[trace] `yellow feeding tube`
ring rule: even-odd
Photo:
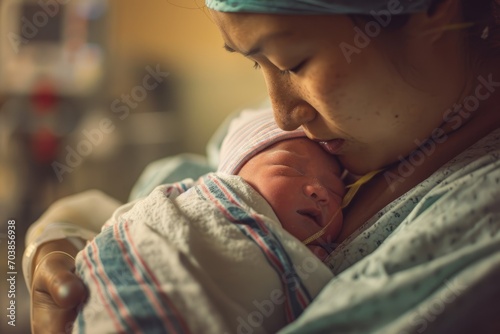
[[[302,241],[303,244],[306,245],[321,237],[329,226],[334,220],[336,216],[340,213],[342,209],[349,205],[352,200],[362,185],[363,185],[369,181],[375,176],[383,170],[379,170],[373,171],[363,176],[352,184],[346,187],[348,190],[342,201],[342,205],[334,214],[328,223],[319,231]]]

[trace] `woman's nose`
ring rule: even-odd
[[[297,87],[290,82],[290,79],[278,78],[275,79],[271,74],[266,77],[266,82],[274,113],[274,117],[278,126],[285,131],[291,131],[296,129],[302,125],[312,121],[316,116],[316,112],[300,95]]]
[[[291,107],[277,105],[273,104],[274,117],[278,126],[282,129],[286,131],[291,131],[296,129],[314,120],[316,114],[313,108],[306,103],[302,102],[295,106],[289,106]]]
[[[315,201],[320,204],[326,204],[328,203],[330,199],[330,195],[327,189],[318,182],[313,182],[307,184],[303,186],[304,194],[307,196],[311,198]]]

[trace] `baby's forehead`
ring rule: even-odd
[[[300,153],[300,152],[291,151],[282,149],[275,149],[271,150],[268,150],[267,155],[269,162],[292,164],[303,164],[307,162],[308,156]]]
[[[340,176],[342,172],[342,168],[336,157],[328,153],[321,148],[319,144],[306,138],[296,138],[277,143],[269,147],[264,150],[267,159],[269,163],[274,163],[281,164],[309,166]]]
[[[270,146],[264,149],[262,152],[265,152],[269,158],[280,159],[295,159],[299,160],[309,158],[309,154],[299,145],[294,145],[299,142],[299,139],[291,139],[287,140],[281,141]]]

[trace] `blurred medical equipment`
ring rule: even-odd
[[[3,176],[11,181],[0,197],[0,203],[8,203],[9,214],[13,214],[12,209],[17,204],[17,210],[28,218],[46,203],[40,203],[40,199],[52,200],[53,194],[43,192],[51,191],[49,185],[54,183],[54,175],[50,164],[56,159],[65,140],[75,128],[86,112],[91,101],[96,98],[105,75],[104,67],[105,63],[107,36],[105,32],[107,2],[103,0],[74,0],[70,1],[56,0],[3,0],[1,3],[0,90],[6,101],[0,112],[2,120],[2,148],[0,154]]]
[[[119,10],[124,4],[116,0],[0,0],[0,239],[3,234],[3,222],[16,218],[17,247],[22,250],[25,231],[55,199],[91,188],[97,188],[121,200],[126,200],[133,184],[145,166],[151,161],[182,151],[178,85],[173,70],[164,63],[166,56],[132,56],[114,51],[118,40],[127,36],[120,36]],[[29,303],[23,303],[18,310],[19,314],[29,314]],[[10,332],[0,324],[0,333]],[[29,332],[29,322],[25,330],[19,327],[20,332]]]
[[[153,57],[125,61],[111,49],[112,11],[119,3],[115,0],[1,0],[0,91],[7,101],[0,110],[0,177],[11,180],[9,187],[0,192],[0,212],[10,215],[18,213],[17,217],[29,223],[35,218],[56,198],[93,187],[98,188],[124,200],[127,196],[134,181],[149,161],[182,151],[179,107],[176,101],[177,82],[167,66]],[[120,78],[115,79],[112,74],[113,66],[119,67]]]

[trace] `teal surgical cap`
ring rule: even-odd
[[[369,15],[384,10],[392,14],[405,14],[426,11],[434,0],[206,0],[206,6],[211,9],[222,12],[247,12],[258,13],[281,14],[363,14]]]

